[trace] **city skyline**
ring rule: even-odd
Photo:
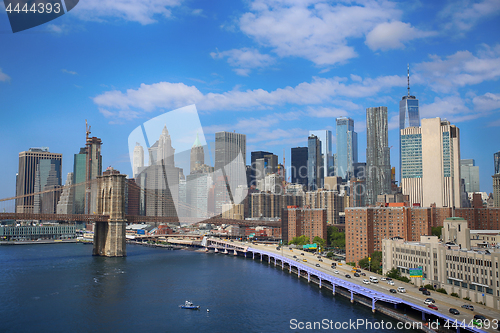
[[[289,167],[291,147],[306,147],[308,131],[318,129],[330,130],[335,138],[335,118],[343,116],[353,118],[358,136],[359,161],[365,161],[366,135],[364,110],[369,107],[387,106],[389,114],[389,142],[392,165],[398,170],[398,102],[406,92],[407,63],[411,68],[411,93],[419,98],[420,118],[444,117],[461,128],[461,158],[475,160],[480,169],[481,192],[492,192],[493,154],[499,150],[496,141],[481,139],[494,136],[500,123],[496,112],[500,104],[500,94],[497,83],[500,76],[500,48],[497,34],[500,5],[488,1],[440,5],[425,1],[413,6],[388,1],[345,4],[275,2],[265,5],[265,1],[233,2],[222,7],[197,1],[188,3],[180,1],[156,6],[145,4],[143,10],[114,8],[105,14],[91,3],[81,4],[59,20],[16,34],[11,34],[6,14],[0,14],[0,28],[6,52],[0,58],[0,98],[5,119],[1,138],[8,143],[3,147],[4,165],[2,169],[3,197],[14,196],[18,153],[33,147],[48,146],[52,152],[63,154],[62,179],[73,170],[73,159],[83,145],[85,138],[84,119],[92,125],[92,135],[102,139],[103,167],[111,165],[125,174],[133,175],[125,139],[132,129],[159,114],[195,103],[200,113],[200,119],[208,142],[214,142],[215,131],[233,131],[247,135],[247,151],[268,151],[278,155],[281,162],[283,147]],[[340,13],[352,21],[352,30],[346,31],[341,26]],[[277,29],[289,25],[298,28],[279,36]],[[356,10],[369,14],[362,18],[353,16]],[[307,38],[295,32],[301,29],[309,33]],[[272,26],[264,25],[266,17]]]

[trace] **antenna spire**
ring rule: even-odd
[[[407,74],[408,90],[408,97],[410,97],[410,80],[409,67],[409,63],[407,66]]]

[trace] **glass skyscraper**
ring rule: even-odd
[[[464,179],[465,187],[465,191],[469,193],[480,192],[479,170],[479,166],[475,166],[475,159],[461,159],[460,162],[460,166],[461,178]]]
[[[350,118],[342,117],[336,119],[337,129],[336,127],[337,149],[337,162],[335,166],[336,170],[336,175],[346,180],[353,175],[353,164],[358,162],[357,139],[357,134],[354,130],[354,120]]]
[[[388,145],[388,114],[387,107],[383,106],[379,107],[371,107],[366,109],[367,137],[367,148],[366,152],[367,166],[367,204],[372,205],[376,203],[377,195],[391,193],[391,177],[390,154],[390,149]]]
[[[400,183],[401,185],[402,175],[402,143],[401,130],[410,127],[420,127],[419,103],[415,96],[410,95],[409,76],[409,65],[408,67],[408,91],[407,96],[403,96],[399,104],[399,119],[400,153],[400,171],[399,175]]]
[[[500,151],[495,153],[494,154],[494,174],[496,174],[500,173]]]
[[[314,135],[320,140],[321,144],[321,151],[323,162],[323,177],[329,176],[333,176],[335,174],[331,174],[334,164],[332,148],[332,134],[330,130],[315,130],[313,131],[309,131],[309,136]]]
[[[308,165],[308,147],[296,147],[291,149],[291,167],[292,165],[291,174],[291,182],[295,184],[301,184],[307,186],[308,184],[308,175],[307,171]]]
[[[85,187],[84,183],[86,178],[86,148],[81,148],[79,153],[74,155],[73,176],[73,184],[75,184],[75,190],[73,200],[73,214],[85,214]],[[80,184],[82,185],[76,185],[76,184]]]
[[[308,166],[307,170],[308,174],[308,189],[314,191],[323,186],[323,173],[321,153],[321,141],[314,135],[308,136]]]

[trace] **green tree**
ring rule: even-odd
[[[314,236],[313,243],[316,243],[318,246],[319,247],[324,250],[325,249],[326,241],[320,237],[318,236],[316,236],[315,238]]]
[[[436,236],[438,236],[438,238],[441,238],[442,230],[443,227],[441,226],[437,226],[439,227],[431,227],[431,235]]]
[[[332,247],[340,248],[341,249],[345,249],[345,232],[340,232],[336,227],[332,226],[328,226],[327,231],[327,238],[328,244]]]
[[[309,237],[305,236],[307,235],[304,235],[293,238],[289,243],[290,244],[301,245],[305,245],[310,243],[309,241]]]
[[[410,282],[410,279],[406,277],[402,276],[401,275],[399,271],[395,268],[394,268],[387,272],[386,275],[388,277],[405,282]]]
[[[380,269],[382,258],[382,252],[380,251],[375,251],[370,255],[371,259],[371,265],[370,262],[369,257],[366,257],[360,260],[359,261],[358,263],[361,268],[369,270],[373,272],[380,273],[381,273],[381,267]]]

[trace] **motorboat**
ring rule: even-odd
[[[179,307],[183,309],[188,309],[197,310],[201,307],[199,306],[194,305],[191,301],[186,300],[184,305],[179,305]]]

